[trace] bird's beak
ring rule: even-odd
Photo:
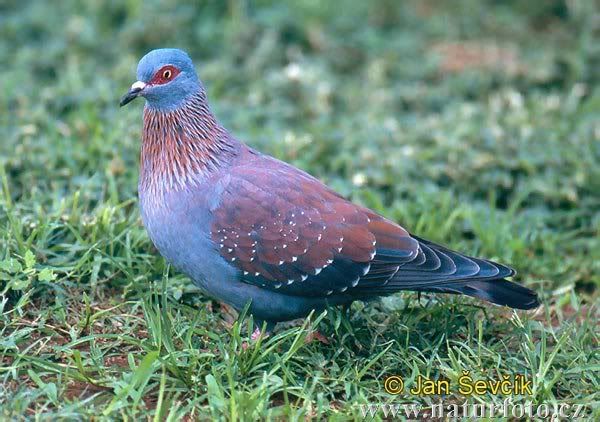
[[[119,104],[120,106],[121,107],[127,104],[139,96],[140,94],[146,86],[146,83],[145,83],[141,81],[136,81],[131,87],[129,91],[122,97]]]

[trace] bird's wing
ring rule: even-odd
[[[243,281],[286,294],[304,296],[325,296],[354,290],[358,286],[365,288],[385,285],[398,271],[402,265],[414,261],[419,254],[419,243],[402,228],[367,209],[351,203],[330,190],[313,177],[280,161],[260,155],[256,160],[246,165],[235,166],[230,173],[219,204],[213,211],[212,237],[224,259],[239,269]]]
[[[289,295],[320,297],[343,294],[362,299],[407,290],[464,294],[519,309],[532,309],[540,304],[534,291],[503,279],[516,274],[512,268],[486,260],[467,256],[411,235],[401,227],[365,208],[352,204],[307,174],[275,159],[260,156],[260,161],[238,166],[230,173],[219,203],[212,211],[214,217],[211,234],[223,258],[238,269],[244,282]]]

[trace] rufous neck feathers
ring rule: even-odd
[[[214,172],[229,164],[239,152],[241,144],[231,136],[225,128],[219,124],[209,107],[204,92],[198,92],[178,108],[167,112],[156,110],[147,105],[144,110],[144,116],[141,157],[140,189],[157,193],[172,190],[180,190],[188,188],[208,177]]]

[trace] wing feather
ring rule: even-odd
[[[261,156],[259,165],[240,165],[231,171],[228,185],[223,192],[219,206],[215,208],[211,234],[223,258],[240,270],[240,277],[245,282],[293,295],[320,296],[350,292],[362,283],[373,286],[385,284],[398,270],[400,266],[415,259],[419,251],[418,243],[401,227],[366,209],[351,203],[330,190],[317,180],[300,171],[277,160]]]

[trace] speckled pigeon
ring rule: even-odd
[[[366,208],[351,203],[308,174],[286,163],[259,152],[242,143],[221,125],[209,107],[205,90],[188,55],[179,49],[158,49],[148,53],[139,62],[136,81],[120,103],[121,107],[140,96],[146,99],[143,117],[139,197],[142,219],[152,241],[163,256],[177,269],[188,275],[205,293],[240,310],[247,304],[259,327],[265,321],[269,330],[277,322],[298,318],[331,305],[347,305],[356,300],[367,300],[404,290],[462,294],[518,309],[532,309],[540,304],[534,291],[504,279],[515,274],[514,269],[484,259],[469,257],[413,235],[395,223]]]

